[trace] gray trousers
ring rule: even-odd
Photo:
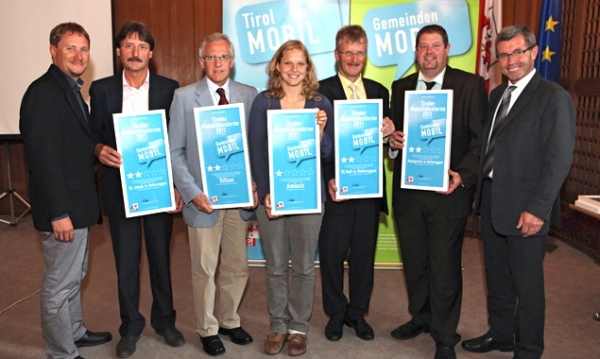
[[[263,246],[266,262],[266,269],[268,296],[268,307],[270,315],[270,331],[284,334],[291,330],[307,334],[309,327],[308,320],[312,312],[315,275],[315,267],[314,262],[322,216],[322,214],[290,215],[271,220],[266,216],[264,204],[259,206],[256,212],[259,223],[260,236]],[[290,257],[292,264],[292,273],[291,284],[288,279],[288,269]]]
[[[83,317],[81,303],[81,282],[85,276],[87,269],[89,228],[74,230],[74,240],[70,242],[59,242],[52,233],[44,232],[46,236],[43,241],[43,252],[45,263],[45,271],[42,282],[41,297],[41,314],[42,332],[48,359],[71,359],[79,356],[75,341],[83,337],[86,331],[83,322]]]

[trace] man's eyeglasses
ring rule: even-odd
[[[535,45],[532,46],[523,50],[519,49],[516,50],[509,54],[503,53],[497,55],[497,59],[500,61],[502,61],[506,60],[510,57],[518,57],[522,55],[528,51],[532,50],[535,46]]]
[[[221,56],[213,55],[206,55],[208,56],[204,56],[203,59],[208,62],[213,62],[217,60],[218,59],[224,62],[232,59],[232,56],[230,55],[219,55]]]
[[[349,58],[355,55],[360,58],[365,57],[366,55],[366,53],[362,51],[343,51],[337,50],[338,52],[344,56],[349,57]]]

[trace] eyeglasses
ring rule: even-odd
[[[203,59],[208,62],[213,62],[217,60],[218,59],[224,62],[227,61],[231,60],[233,57],[230,55],[219,55],[221,56],[213,55],[206,55],[208,56],[204,56]]]
[[[497,55],[497,59],[500,61],[502,61],[506,60],[510,57],[518,57],[522,55],[528,51],[532,50],[535,46],[535,45],[532,46],[523,50],[519,49],[516,50],[509,54],[503,53]]]
[[[360,58],[365,57],[366,55],[366,53],[362,51],[343,51],[337,50],[338,52],[339,53],[347,57],[352,57],[355,55]]]

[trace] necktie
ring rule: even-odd
[[[426,90],[431,90],[433,88],[436,83],[435,81],[428,82],[426,81],[425,80]]]
[[[218,104],[219,105],[225,105],[229,104],[229,103],[225,95],[225,92],[223,88],[219,88],[215,91],[219,94],[220,98]]]
[[[354,83],[350,83],[349,87],[352,92],[351,97],[351,99],[355,100],[359,99],[358,93],[358,89],[356,85]]]
[[[516,89],[516,86],[510,86],[505,92],[503,96],[495,118],[491,134],[488,143],[486,154],[484,159],[483,172],[487,178],[492,170],[493,166],[495,146],[495,139],[498,129],[505,118],[508,112],[508,108],[510,101],[511,97],[511,93]]]

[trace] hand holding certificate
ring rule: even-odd
[[[319,129],[315,123],[315,115],[318,109],[302,109],[298,110],[267,110],[268,126],[269,150],[270,200],[272,207],[271,213],[275,215],[316,213],[321,213],[320,160],[320,140]]]
[[[248,207],[253,206],[254,202],[247,148],[247,140],[245,124],[245,109],[242,103],[226,105],[201,107],[194,109],[195,120],[202,172],[202,182],[204,191],[213,209]]]
[[[335,178],[337,190],[336,199],[370,198],[377,198],[383,196],[382,171],[383,164],[382,155],[383,144],[381,132],[382,120],[382,100],[378,99],[371,100],[334,100],[335,126],[335,159],[336,169]]]
[[[116,137],[117,149],[121,154],[123,162],[120,168],[126,218],[176,210],[166,122],[164,110],[157,110],[132,114],[114,114],[113,117]]]
[[[405,142],[402,154],[403,177],[401,181],[401,188],[434,191],[447,191],[449,183],[450,154],[452,131],[452,114],[453,90],[429,90],[427,91],[406,91],[405,96],[404,123]]]

